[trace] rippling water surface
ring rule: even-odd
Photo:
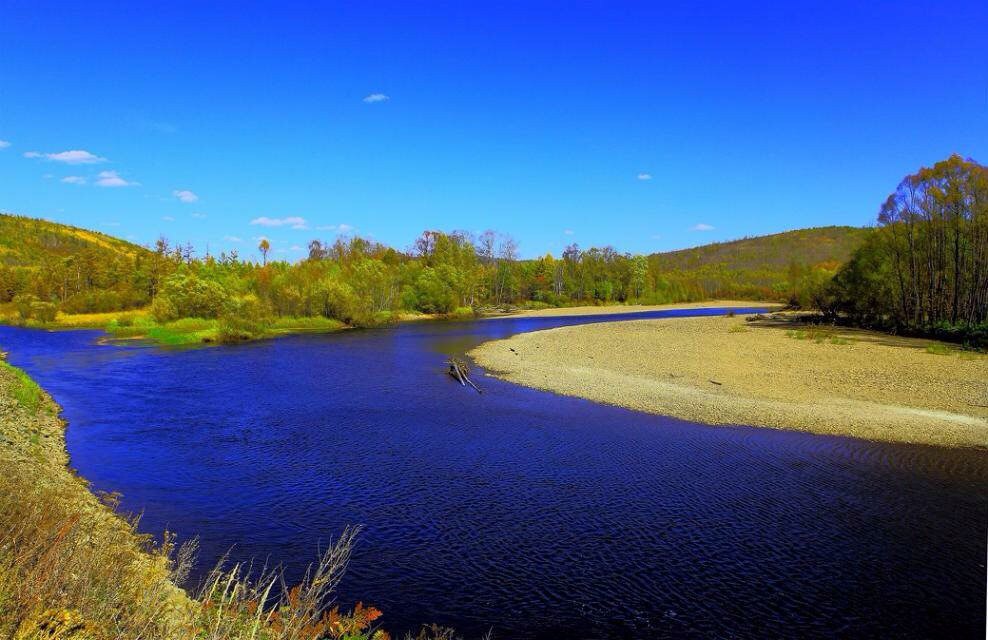
[[[233,558],[259,558],[285,564],[296,577],[323,544],[350,522],[366,525],[339,601],[363,600],[384,609],[386,628],[400,630],[436,620],[474,637],[493,626],[497,638],[984,637],[986,531],[988,527],[988,453],[886,444],[746,427],[713,428],[549,394],[478,376],[484,395],[457,386],[443,371],[444,354],[461,353],[479,342],[531,330],[603,318],[540,318],[404,325],[396,329],[293,337],[227,348],[179,350],[98,344],[97,332],[46,332],[0,327],[0,344],[63,405],[72,464],[98,489],[122,491],[124,509],[143,512],[142,530],[201,536],[203,566],[233,546]],[[646,317],[710,313],[693,311],[641,314]]]

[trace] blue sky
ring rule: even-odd
[[[342,229],[405,249],[424,228],[507,231],[517,237],[523,256],[559,251],[570,242],[650,252],[807,226],[872,223],[880,203],[903,176],[955,152],[988,162],[988,2],[791,3],[786,7],[708,2],[671,9],[660,3],[413,2],[279,3],[112,3],[3,0],[0,8],[0,210],[49,218],[148,243],[160,235],[216,251],[234,248],[253,257],[258,236],[268,236],[281,257],[292,259],[312,237],[331,239]]]

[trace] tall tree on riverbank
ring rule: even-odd
[[[972,326],[988,322],[988,168],[972,160],[954,155],[904,179],[881,207],[878,219],[880,226],[875,235],[836,276],[831,290],[835,297],[834,310],[841,310],[858,319],[898,327],[921,328]]]

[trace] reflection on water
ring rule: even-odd
[[[985,578],[984,554],[988,512],[988,462],[985,452],[887,444],[744,427],[713,428],[552,395],[479,376],[483,396],[462,388],[443,373],[444,354],[461,353],[481,341],[524,331],[603,318],[546,318],[406,325],[390,330],[299,336],[229,348],[181,350],[99,345],[96,332],[44,332],[0,327],[0,344],[61,403],[70,426],[67,437],[73,465],[98,489],[122,491],[125,509],[144,512],[142,529],[201,536],[204,567],[233,545],[235,558],[253,557],[283,563],[297,576],[319,546],[350,522],[366,526],[339,598],[344,604],[360,599],[384,609],[386,627],[398,631],[427,620],[449,624],[474,637],[493,625],[499,638],[826,637],[983,637]]]

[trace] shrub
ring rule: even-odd
[[[52,322],[56,319],[58,308],[55,304],[49,302],[37,301],[32,303],[31,304],[31,315],[37,320],[43,323],[48,323]]]
[[[219,284],[190,273],[178,273],[166,279],[161,291],[152,305],[152,314],[160,323],[184,317],[216,318],[226,312],[230,303],[229,296],[223,287]]]
[[[31,294],[18,294],[13,300],[19,316],[22,321],[24,321],[32,318],[33,312],[33,305],[40,300],[35,296]]]
[[[269,310],[254,294],[249,294],[232,302],[229,310],[220,319],[218,329],[218,338],[220,342],[228,343],[249,340],[265,335],[271,326],[271,315]]]

